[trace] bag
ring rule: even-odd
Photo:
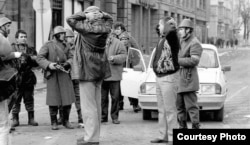
[[[0,101],[2,101],[9,98],[12,95],[16,93],[17,89],[16,81],[17,77],[17,73],[16,69],[9,67],[11,68],[4,67],[2,69],[1,67],[0,74]]]

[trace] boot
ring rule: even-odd
[[[192,125],[192,129],[200,129],[200,124],[198,123],[193,123]]]
[[[34,119],[34,111],[29,111],[28,114],[28,125],[37,126],[38,126],[38,124]]]
[[[58,125],[62,125],[63,119],[63,111],[61,107],[59,110],[59,114]]]
[[[14,113],[12,114],[13,118],[12,117],[13,120],[11,126],[11,127],[15,128],[13,127],[19,126],[19,114],[18,113]]]
[[[58,130],[59,129],[57,125],[57,116],[55,115],[50,115],[51,119],[51,129],[54,130]]]
[[[63,126],[68,129],[73,129],[74,128],[69,122],[69,113],[70,115],[71,106],[67,106],[63,107]]]

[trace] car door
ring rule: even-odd
[[[140,50],[131,47],[128,49],[128,53],[126,61],[126,66],[124,67],[122,77],[123,77],[121,81],[121,94],[126,97],[138,98],[139,87],[144,80],[146,75],[146,66],[144,61],[143,56]]]

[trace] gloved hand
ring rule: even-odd
[[[63,66],[65,70],[69,70],[71,67],[71,65],[67,62],[63,63],[62,66]]]
[[[48,67],[50,68],[48,69],[55,70],[57,69],[56,66],[58,64],[54,63],[50,63]]]

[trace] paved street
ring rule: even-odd
[[[223,122],[217,122],[213,121],[209,113],[202,116],[202,128],[250,128],[250,96],[249,98],[250,90],[250,49],[246,48],[240,48],[237,50],[219,50],[219,52],[224,54],[220,56],[222,65],[231,65],[231,71],[226,73],[228,81],[229,94],[225,106],[225,118]],[[42,76],[40,72],[36,72],[38,77],[37,91],[35,93],[35,118],[39,123],[39,127],[33,127],[27,126],[27,114],[22,104],[22,112],[20,116],[20,120],[21,126],[16,128],[16,132],[12,133],[13,137],[12,141],[14,145],[72,145],[76,144],[76,139],[82,136],[82,129],[77,128],[72,130],[65,129],[63,126],[59,126],[61,130],[55,131],[51,131],[48,108],[45,104],[45,100],[46,90],[44,89],[45,85]],[[113,125],[110,118],[108,123],[101,125],[101,145],[155,145],[150,143],[150,140],[156,137],[158,133],[157,126],[157,120],[143,121],[141,112],[139,113],[134,113],[131,106],[129,106],[128,99],[125,97],[125,110],[120,112],[120,117],[121,125]],[[77,126],[77,117],[74,105],[72,108],[70,119],[74,126]]]

